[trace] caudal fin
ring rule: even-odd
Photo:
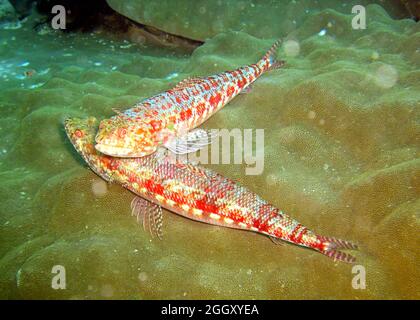
[[[285,61],[281,60],[277,60],[276,56],[276,52],[281,43],[281,41],[279,38],[266,53],[262,58],[259,63],[264,70],[268,71],[282,67],[285,63]]]
[[[318,238],[321,242],[322,246],[320,252],[336,261],[341,261],[349,263],[353,263],[357,260],[355,257],[349,254],[339,250],[339,249],[344,250],[357,250],[358,246],[348,241],[343,240],[330,237],[318,236]]]

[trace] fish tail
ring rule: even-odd
[[[281,44],[281,40],[279,38],[266,53],[262,58],[259,63],[261,68],[265,71],[268,71],[280,68],[281,67],[285,64],[285,61],[281,60],[277,60],[276,55],[277,50],[280,44]]]
[[[339,250],[339,249],[344,250],[357,250],[358,246],[348,241],[330,237],[316,236],[319,241],[319,245],[317,248],[321,253],[337,261],[342,261],[348,263],[353,263],[357,260],[355,257],[349,254]]]

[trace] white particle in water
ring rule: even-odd
[[[108,284],[104,285],[103,285],[101,289],[101,294],[104,298],[105,297],[109,298],[113,296],[114,292],[114,290],[112,286]]]
[[[147,274],[144,272],[140,272],[138,276],[138,279],[143,282],[147,280],[148,278]]]
[[[398,77],[398,73],[395,67],[394,67],[390,65],[381,65],[377,70],[374,77],[374,81],[376,85],[382,88],[387,89],[388,89],[392,87],[396,84]]]
[[[300,51],[300,46],[298,42],[294,40],[288,40],[284,42],[283,46],[286,57],[287,56],[293,57],[298,55]]]
[[[99,197],[104,196],[107,192],[108,191],[107,188],[108,188],[106,182],[100,179],[97,179],[93,181],[92,186],[92,192],[93,192],[95,196]]]
[[[326,29],[324,29],[320,30],[321,31],[317,34],[320,36],[322,36],[326,35],[327,31]]]
[[[316,112],[311,110],[311,111],[308,112],[308,118],[312,120],[316,118]]]
[[[175,72],[172,73],[165,77],[166,80],[168,80],[178,77],[179,74]]]
[[[50,68],[46,68],[46,69],[41,70],[37,73],[40,75],[44,75],[47,74],[50,70]]]
[[[42,86],[44,83],[38,83],[36,84],[30,85],[29,87],[30,89],[34,89]]]
[[[17,287],[20,287],[21,283],[21,273],[22,269],[19,269],[16,274],[16,281]]]

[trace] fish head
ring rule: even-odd
[[[92,117],[83,119],[77,118],[69,118],[64,121],[64,125],[66,133],[71,142],[78,151],[88,150],[92,148],[97,127],[98,122],[96,118]]]
[[[96,150],[104,154],[115,157],[142,157],[151,154],[156,151],[158,144],[156,132],[152,126],[148,123],[139,121],[122,115],[120,115],[101,121],[98,132],[95,138],[96,143],[95,146]]]

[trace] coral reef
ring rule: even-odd
[[[154,27],[160,30],[192,39],[204,41],[222,32],[233,31],[242,31],[260,38],[279,38],[301,26],[309,14],[315,14],[332,7],[340,13],[351,13],[352,5],[365,5],[374,3],[384,5],[389,13],[398,18],[408,17],[414,13],[408,9],[415,6],[409,0],[402,4],[397,1],[363,0],[346,1],[338,4],[336,0],[325,0],[321,1],[303,0],[286,1],[220,0],[215,1],[199,0],[195,1],[183,0],[176,1],[166,0],[161,1],[141,0],[129,0],[125,1],[115,0],[107,0],[108,4],[117,12],[139,23]]]
[[[209,28],[192,26],[185,35],[195,39],[212,38],[193,52],[191,57],[92,34],[36,33],[27,22],[19,30],[0,30],[0,72],[2,91],[0,98],[0,196],[0,297],[34,299],[121,298],[138,299],[185,298],[265,298],[272,299],[311,298],[366,299],[419,298],[419,266],[418,233],[420,225],[420,125],[420,25],[412,20],[394,20],[378,5],[367,6],[368,26],[366,30],[351,30],[351,13],[344,14],[342,5],[307,13],[292,9],[291,4],[286,19],[259,11],[269,33],[258,28],[222,32],[216,35]],[[358,263],[366,269],[366,290],[352,288],[352,266],[335,262],[314,252],[290,245],[276,246],[264,236],[198,223],[164,211],[164,240],[151,239],[130,215],[131,194],[120,186],[104,184],[83,162],[66,139],[62,126],[65,117],[94,115],[100,118],[110,117],[113,108],[124,109],[141,99],[161,91],[188,76],[206,75],[255,62],[278,36],[285,37],[279,56],[288,62],[284,68],[267,74],[256,82],[251,92],[238,97],[204,124],[208,128],[240,128],[265,129],[265,163],[263,175],[245,176],[244,165],[208,165],[213,169],[243,184],[317,232],[354,241],[359,244]],[[66,268],[66,290],[51,289],[52,267],[59,264]],[[207,10],[196,20],[219,13],[229,24],[224,12]],[[297,27],[289,28],[290,16],[298,19]],[[145,10],[159,16],[161,7]],[[180,20],[184,14],[179,6]]]

